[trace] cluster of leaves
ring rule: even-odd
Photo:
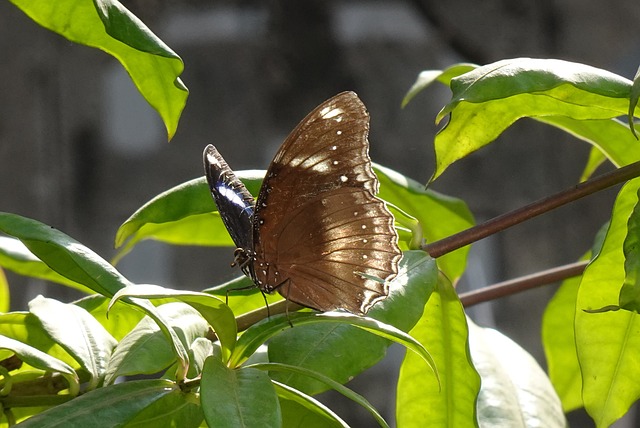
[[[35,220],[7,213],[0,216],[0,265],[12,271],[84,290],[91,295],[69,305],[39,296],[31,302],[28,312],[9,312],[7,283],[0,280],[0,387],[1,427],[23,419],[26,426],[92,426],[96,425],[229,426],[343,426],[346,422],[312,396],[331,387],[366,408],[383,427],[387,424],[364,398],[346,388],[344,383],[381,360],[392,341],[410,348],[402,363],[397,388],[396,420],[399,427],[423,426],[425,421],[442,426],[564,426],[564,412],[584,406],[599,426],[607,426],[620,418],[640,395],[635,357],[639,352],[637,262],[639,179],[628,181],[617,198],[610,223],[583,275],[565,282],[547,308],[543,322],[543,340],[548,359],[550,380],[527,353],[496,331],[477,327],[468,319],[452,285],[463,273],[468,249],[450,252],[435,261],[418,248],[422,239],[432,242],[469,228],[474,222],[464,202],[434,192],[392,170],[377,166],[381,197],[393,205],[404,254],[398,278],[392,282],[390,296],[362,318],[338,312],[320,314],[307,311],[267,317],[239,332],[240,321],[265,305],[261,295],[253,289],[224,301],[226,290],[248,284],[246,278],[201,292],[180,291],[149,284],[132,284],[111,264],[71,237]],[[640,160],[632,125],[639,86],[615,74],[583,65],[555,60],[515,59],[482,66],[461,64],[442,71],[423,71],[405,101],[436,81],[452,88],[452,100],[438,116],[450,121],[435,138],[437,165],[434,180],[451,164],[488,144],[515,121],[526,116],[563,130],[594,146],[582,178],[587,178],[606,159],[618,167]],[[183,67],[180,58],[116,1],[65,0],[57,3],[12,1],[39,24],[79,43],[99,48],[119,59],[143,94],[164,120],[171,138],[188,94],[179,77]],[[153,239],[175,245],[232,245],[202,177],[167,190],[140,208],[117,230],[118,260],[143,239]],[[259,174],[237,173],[254,196],[261,182]],[[154,379],[115,381],[137,375],[154,375]]]

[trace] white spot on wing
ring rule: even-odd
[[[238,205],[243,205],[244,203],[243,199],[242,198],[234,189],[227,187],[226,188],[226,184],[223,186],[218,186],[218,190],[221,195],[231,201],[233,204]]]
[[[322,110],[321,110],[320,114],[322,118],[327,119],[333,118],[340,115],[340,114],[344,112],[341,108],[335,108],[327,107]],[[336,120],[341,121],[341,117]]]

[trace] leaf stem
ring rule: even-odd
[[[241,315],[236,318],[238,330],[240,332],[245,330],[258,322],[271,316],[283,313],[294,312],[304,308],[304,307],[293,302],[285,300],[281,300],[266,307],[259,308]]]
[[[431,257],[436,258],[465,246],[527,220],[584,197],[636,177],[640,176],[640,162],[636,162],[601,175],[562,191],[534,202],[518,209],[503,214],[471,228],[441,240],[428,244],[422,245],[421,249],[429,253]]]
[[[581,275],[589,261],[581,261],[558,267],[502,282],[480,289],[460,294],[460,299],[464,307],[468,307],[491,300],[515,294],[530,289],[560,281],[575,276]]]

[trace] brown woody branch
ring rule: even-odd
[[[589,261],[582,261],[539,272],[529,275],[495,284],[484,288],[460,294],[459,296],[464,307],[469,307],[481,303],[521,292],[527,290],[560,281],[575,276],[581,275]]]
[[[564,205],[607,188],[624,182],[630,179],[640,176],[640,161],[591,179],[560,192],[499,216],[447,238],[423,246],[420,248],[430,254],[434,259],[458,249],[520,223]]]

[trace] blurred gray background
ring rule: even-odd
[[[586,63],[632,78],[640,61],[640,3],[636,0],[585,0],[395,1],[179,1],[143,0],[123,2],[185,60],[183,80],[191,92],[175,138],[167,144],[164,128],[155,112],[144,102],[117,61],[100,51],[74,44],[36,25],[9,2],[0,2],[0,47],[4,57],[0,66],[0,210],[21,214],[57,227],[109,259],[114,255],[113,242],[116,228],[152,196],[185,181],[202,175],[201,154],[205,145],[214,142],[233,169],[265,169],[281,142],[305,114],[325,99],[343,90],[356,90],[371,113],[371,159],[424,183],[433,171],[432,141],[436,131],[434,117],[451,95],[445,87],[435,85],[401,110],[400,101],[421,70],[444,68],[456,62],[486,63],[519,56],[552,57]],[[435,190],[464,199],[480,222],[576,183],[590,148],[568,135],[524,119],[501,136],[499,141],[451,167],[433,186]],[[473,250],[468,272],[459,288],[467,290],[574,261],[590,248],[595,231],[606,221],[615,193],[614,189],[563,208],[481,242]],[[177,288],[203,289],[239,274],[229,268],[233,250],[171,246],[145,241],[123,260],[118,268],[133,281],[154,283]],[[469,312],[481,325],[497,327],[532,353],[544,365],[540,341],[540,322],[545,305],[556,287],[550,286],[473,308]],[[389,416],[393,412],[392,394],[396,367],[402,351],[392,347],[389,358],[376,369],[379,375],[354,386]],[[28,301],[39,293],[69,301],[80,296],[65,288],[8,274],[13,310],[25,310]],[[368,426],[372,420],[338,401],[334,410],[356,426]],[[590,426],[579,413],[572,416],[574,426]],[[635,426],[632,415],[617,426]]]

